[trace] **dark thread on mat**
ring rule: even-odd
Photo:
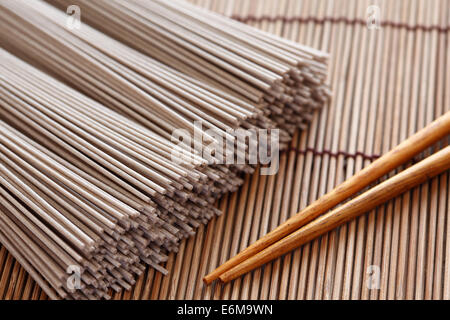
[[[325,150],[319,151],[315,149],[311,148],[306,148],[305,150],[301,150],[296,148],[289,148],[288,151],[290,152],[294,152],[300,155],[306,155],[307,153],[311,153],[315,156],[322,156],[327,155],[331,157],[335,157],[344,156],[344,158],[351,158],[356,159],[357,157],[361,157],[365,160],[368,160],[373,161],[381,157],[378,155],[369,155],[362,152],[350,153],[343,151],[333,152],[329,150]]]
[[[304,17],[266,16],[268,15],[258,16],[259,17],[253,15],[243,16],[234,15],[230,17],[243,23],[256,22],[276,22],[281,21],[287,23],[299,22],[300,23],[306,23],[313,22],[319,24],[323,24],[328,22],[333,23],[344,23],[350,25],[367,25],[367,21],[363,19],[359,19],[357,18],[353,19],[345,17],[325,17],[321,18],[315,17]],[[389,21],[383,21],[379,24],[382,26],[390,27],[394,28],[405,29],[409,31],[418,31],[420,30],[426,32],[437,31],[441,33],[445,33],[450,31],[450,26],[428,25],[410,25],[405,23],[401,23]]]

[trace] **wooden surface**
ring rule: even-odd
[[[277,242],[252,256],[248,259],[237,265],[221,275],[220,279],[223,283],[227,283],[244,275],[257,268],[262,266],[303,245],[355,219],[363,214],[375,209],[379,206],[384,204],[388,201],[424,183],[440,174],[445,172],[450,169],[450,145],[433,154],[414,165],[400,172],[394,176],[378,184],[372,188],[332,210],[324,214],[307,224],[299,228]]]
[[[264,267],[226,285],[205,286],[201,280],[204,275],[343,181],[442,114],[450,109],[450,0],[409,0],[387,1],[339,0],[196,0],[198,4],[307,45],[331,52],[330,80],[335,95],[328,108],[315,116],[309,130],[295,137],[290,151],[281,155],[279,173],[274,176],[247,175],[245,184],[237,193],[228,195],[218,204],[225,214],[198,230],[197,236],[183,243],[178,254],[172,254],[166,266],[170,273],[165,277],[151,269],[139,279],[131,291],[113,295],[117,299],[386,299],[450,299],[450,181],[448,172],[368,213]],[[43,293],[3,247],[0,251],[0,299],[47,299]],[[366,23],[367,7],[377,5],[381,10],[381,29],[369,30]],[[427,153],[433,152],[450,142],[447,138]]]
[[[280,240],[298,230],[335,207],[361,191],[395,169],[411,160],[417,155],[440,141],[450,135],[450,111],[443,115],[407,139],[403,141],[381,157],[369,164],[331,191],[320,197],[296,214],[242,251],[237,255],[233,257],[204,278],[204,283],[209,284],[219,277],[223,280],[222,274],[237,266],[241,263],[246,263],[248,259],[274,244],[278,245]],[[387,195],[390,194],[392,186],[385,186]],[[274,248],[274,252],[276,255],[280,248]],[[392,194],[390,199],[398,195]],[[379,203],[375,207],[383,203]]]

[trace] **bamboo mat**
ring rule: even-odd
[[[196,236],[182,243],[179,253],[171,254],[166,266],[170,273],[165,277],[151,269],[139,278],[131,291],[113,295],[114,299],[450,299],[450,184],[448,172],[346,225],[250,274],[227,285],[204,286],[201,279],[205,274],[334,187],[450,108],[450,0],[399,0],[393,1],[339,0],[198,0],[193,2],[270,32],[330,52],[330,81],[335,96],[329,106],[314,118],[309,130],[296,136],[289,151],[280,155],[280,170],[276,176],[246,175],[244,186],[236,193],[228,195],[218,203],[224,214],[199,229]],[[0,251],[0,299],[48,299],[45,295],[8,252],[2,247]],[[367,27],[367,7],[377,5],[381,10],[381,28],[375,31]]]

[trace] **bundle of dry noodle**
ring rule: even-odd
[[[323,106],[330,93],[325,83],[326,54],[272,36],[181,2],[139,1],[81,1],[83,18],[117,39],[113,39],[85,24],[78,30],[69,30],[66,26],[67,14],[44,2],[1,0],[0,5],[1,46],[0,57],[0,218],[0,242],[11,252],[51,298],[109,298],[108,290],[130,289],[136,276],[143,272],[145,263],[165,273],[161,266],[170,251],[176,251],[180,240],[193,234],[196,227],[220,213],[213,204],[224,193],[237,190],[242,181],[240,174],[255,169],[252,164],[223,164],[224,150],[208,149],[218,139],[207,131],[213,129],[234,145],[238,141],[230,132],[237,129],[280,129],[280,147],[286,147],[295,128],[303,128],[315,110]],[[172,139],[173,130],[181,129],[196,134],[195,121],[202,122],[200,146],[210,152],[203,153],[191,144],[175,143]],[[81,274],[79,286],[73,287],[72,271],[78,267]],[[250,142],[246,140],[245,157],[249,159]],[[184,150],[174,157],[173,150],[177,148]],[[63,7],[70,2],[52,1]],[[138,51],[128,47],[117,40],[133,45]]]
[[[185,74],[201,80],[207,85],[218,88],[243,102],[254,104],[275,122],[281,128],[292,135],[297,128],[305,128],[314,110],[322,107],[330,94],[326,81],[328,55],[323,52],[283,39],[182,1],[147,0],[103,0],[95,1],[81,0],[77,2],[83,9],[83,19],[103,32]],[[71,0],[46,0],[64,10],[71,4]]]

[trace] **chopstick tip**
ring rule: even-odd
[[[215,279],[212,274],[210,274],[206,275],[204,278],[203,276],[203,281],[205,285],[210,285]]]

